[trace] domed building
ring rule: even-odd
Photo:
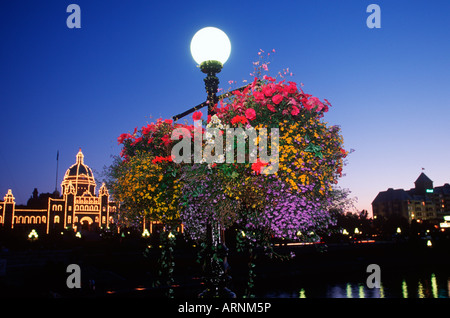
[[[83,195],[86,191],[92,194],[96,193],[95,192],[96,184],[92,170],[88,166],[84,164],[84,156],[80,149],[76,156],[76,163],[69,168],[66,172],[63,180],[61,185],[62,189],[61,193],[65,193],[66,188],[68,187],[70,183],[74,186],[76,191],[76,195],[79,196]]]
[[[47,209],[17,209],[15,206],[15,199],[10,189],[1,203],[0,201],[0,227],[8,229],[20,229],[28,231],[35,230],[40,234],[71,229],[78,231],[82,229],[87,230],[92,230],[100,228],[109,228],[113,222],[113,216],[117,211],[117,207],[115,203],[110,200],[110,196],[105,184],[102,185],[96,195],[96,183],[93,172],[84,162],[84,156],[80,148],[76,156],[76,163],[69,167],[64,176],[61,186],[61,197],[57,198],[49,198]]]

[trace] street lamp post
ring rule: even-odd
[[[194,36],[191,42],[191,53],[194,59],[199,65],[201,71],[207,75],[204,81],[207,94],[208,111],[208,115],[214,115],[214,107],[218,101],[217,92],[219,83],[219,79],[216,75],[221,71],[231,52],[231,44],[226,34],[219,29],[212,27],[207,27],[198,31]],[[227,262],[228,250],[225,244],[224,237],[224,231],[218,222],[210,221],[207,225],[207,247],[208,251],[205,256],[205,264],[204,268],[206,289],[198,296],[202,298],[217,297],[223,297],[234,298],[237,296],[226,287],[227,283],[231,278],[228,274],[229,266]]]
[[[215,75],[220,72],[223,66],[220,62],[212,60],[208,61],[205,61],[200,64],[200,68],[202,72],[207,74],[206,78],[204,79],[206,92],[208,97],[207,102],[208,100],[208,115],[214,115],[214,105],[218,102],[217,93],[219,82],[219,78]]]
[[[213,108],[217,100],[217,92],[219,80],[216,74],[222,70],[224,64],[229,58],[231,51],[231,44],[229,39],[225,33],[219,29],[212,27],[206,27],[197,32],[192,39],[190,49],[194,60],[198,63],[200,68],[203,73],[207,74],[206,78],[204,79],[206,91],[208,96],[208,114],[213,116]]]

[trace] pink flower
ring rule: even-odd
[[[289,94],[295,94],[297,91],[297,87],[295,82],[287,82],[290,84],[285,87],[285,91]]]
[[[259,78],[255,77],[251,85],[251,89],[253,90],[257,85],[258,83],[258,79]]]
[[[276,89],[275,89],[273,84],[269,84],[267,85],[262,87],[262,91],[266,97],[271,97],[276,91]]]
[[[250,108],[248,108],[245,113],[246,118],[250,120],[252,120],[256,119],[256,113],[254,109]]]
[[[293,106],[297,106],[299,105],[298,101],[294,98],[290,97],[289,100],[288,104],[289,104]]]
[[[272,97],[272,99],[273,103],[277,105],[283,100],[283,96],[280,94],[278,94]]]
[[[308,101],[307,103],[309,107],[309,109],[311,109],[315,107],[317,107],[316,111],[318,112],[318,111],[322,110],[322,109],[324,106],[320,100],[316,97],[311,97]]]
[[[265,75],[264,74],[263,79],[268,81],[271,82],[275,82],[276,80],[275,78]]]
[[[299,114],[299,109],[295,106],[293,106],[291,112],[292,115],[295,116]]]
[[[255,91],[253,94],[253,95],[255,99],[255,101],[261,101],[265,99],[263,98],[265,98],[263,93],[258,91]]]
[[[263,62],[262,67],[265,71],[268,71],[268,67],[266,63],[264,63]]]

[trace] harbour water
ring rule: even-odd
[[[271,285],[271,290],[266,290],[259,296],[270,298],[450,298],[450,271],[440,270],[442,271],[422,271],[419,273],[406,273],[394,277],[390,275],[381,279],[380,288],[368,288],[364,281],[359,281],[354,279],[345,281],[334,281],[328,282],[320,281],[316,282],[310,281],[296,281],[295,276],[288,285],[281,282],[279,286]],[[294,284],[298,284],[296,288]]]

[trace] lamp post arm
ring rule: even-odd
[[[172,117],[173,120],[176,121],[198,110],[208,105],[208,103],[206,102],[204,102],[200,104],[181,113]]]
[[[172,117],[173,120],[176,121],[200,109],[204,107],[208,106],[209,103],[205,101],[205,102],[202,103],[183,112]],[[221,100],[230,96],[233,95],[232,92],[228,92],[217,96],[218,100]],[[251,84],[248,84],[246,85],[232,91],[242,91],[250,85]]]

